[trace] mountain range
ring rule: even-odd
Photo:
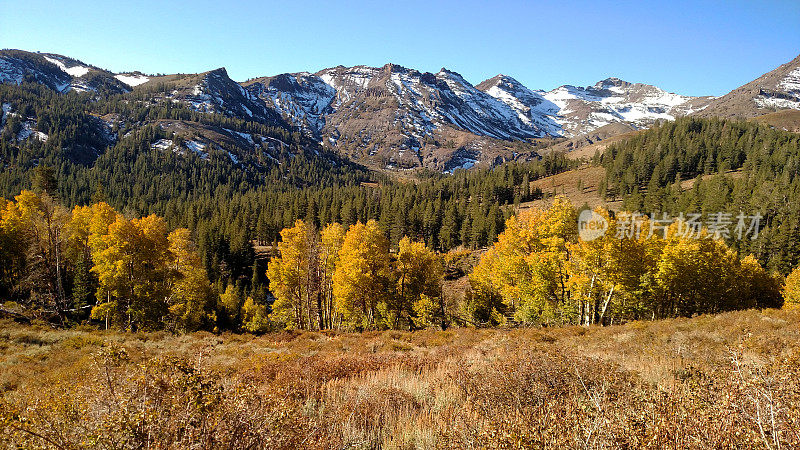
[[[373,169],[400,170],[423,168],[446,172],[462,168],[537,157],[541,148],[568,139],[602,139],[612,130],[626,131],[650,127],[654,122],[689,115],[749,118],[782,109],[800,109],[800,57],[721,97],[693,97],[670,93],[655,86],[609,78],[587,87],[564,85],[549,91],[530,89],[512,77],[502,74],[473,85],[457,73],[443,68],[435,74],[390,64],[380,67],[334,67],[314,73],[288,73],[234,82],[223,68],[197,74],[147,75],[140,72],[115,73],[63,55],[3,49],[0,53],[0,83],[20,84],[26,81],[38,83],[60,93],[85,93],[88,100],[97,96],[119,96],[150,104],[180,104],[200,113],[213,113],[301,133],[324,150],[334,152]],[[197,145],[225,145],[206,136]],[[30,123],[25,138],[36,135],[36,123]],[[252,139],[221,133],[246,144]],[[11,105],[3,105],[3,123],[11,109]]]

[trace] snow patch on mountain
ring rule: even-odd
[[[800,67],[795,67],[782,78],[775,86],[778,89],[761,88],[759,94],[755,96],[754,101],[758,107],[762,108],[779,109],[800,109]]]
[[[787,109],[796,109],[800,110],[800,67],[796,67],[777,83],[777,87],[781,91],[762,90],[760,94],[754,99],[756,104],[762,108]]]
[[[68,67],[60,60],[56,58],[48,56],[43,56],[46,60],[56,65],[63,71],[74,77],[81,77],[85,75],[89,72],[90,68],[80,65],[76,65]]]
[[[208,154],[205,150],[207,146],[205,143],[199,141],[193,140],[189,140],[184,143],[187,149],[193,152],[198,155],[202,159],[208,159]]]
[[[2,113],[0,116],[0,128],[4,128],[6,121],[6,116],[10,114],[11,114],[12,104],[10,103],[3,103],[2,106]]]
[[[762,108],[785,109],[796,109],[800,110],[800,99],[796,98],[784,98],[769,96],[763,97],[758,97],[754,99],[757,105]]]
[[[21,84],[24,77],[24,73],[20,70],[13,64],[9,61],[8,61],[0,57],[0,83],[8,83],[17,85]]]
[[[152,144],[151,145],[151,149],[156,150],[167,150],[173,147],[174,143],[171,139],[160,139]]]
[[[16,141],[22,141],[27,139],[33,136],[33,137],[42,142],[46,142],[49,136],[42,132],[38,131],[34,129],[35,123],[31,121],[25,121],[21,123],[21,128],[19,132],[16,137]]]
[[[247,88],[254,96],[258,97],[292,123],[319,139],[325,122],[325,114],[331,111],[331,104],[336,94],[336,90],[324,81],[321,77],[304,72],[296,74],[284,74],[262,80],[251,84]]]
[[[554,136],[560,136],[563,132],[557,118],[559,106],[543,97],[543,91],[532,91],[513,78],[503,75],[499,75],[478,85],[477,88],[483,90],[488,94],[506,104],[516,112],[520,120],[527,125],[539,128],[545,135]]]
[[[800,93],[800,67],[798,67],[793,70],[780,82],[778,86],[783,89],[787,91],[794,91]]]
[[[129,74],[118,74],[113,76],[118,80],[127,85],[131,87],[134,87],[147,82],[151,79],[145,75]]]

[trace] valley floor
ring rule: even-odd
[[[200,333],[181,335],[62,330],[0,321],[0,443],[7,447],[85,448],[537,448],[541,446],[567,448],[785,448],[800,446],[800,310],[753,310],[692,318],[633,323],[611,327],[571,327],[544,329],[453,329],[444,331],[343,333],[287,332],[260,336]]]

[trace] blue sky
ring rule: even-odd
[[[500,73],[513,76],[530,88],[550,89],[562,84],[587,85],[610,76],[654,84],[673,92],[690,95],[721,95],[800,55],[800,1],[624,1],[602,2],[576,1],[394,1],[239,1],[79,1],[0,0],[0,47],[61,53],[113,71],[138,70],[149,73],[200,72],[225,65],[231,77],[240,81],[251,77],[356,64],[379,66],[391,62],[433,73],[443,67],[456,71],[474,84]]]

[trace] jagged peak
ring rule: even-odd
[[[492,88],[501,86],[511,88],[526,88],[523,84],[514,78],[510,76],[502,74],[498,74],[498,75],[483,81],[475,86],[478,90],[485,91]]]
[[[227,71],[225,67],[221,67],[216,69],[214,69],[206,72],[202,75],[208,76],[213,75],[221,76],[222,77],[229,78]]]
[[[469,84],[460,73],[450,70],[446,68],[442,67],[436,75],[437,77],[454,79],[459,82]]]
[[[617,77],[610,77],[597,82],[593,87],[601,89],[611,87],[619,87],[624,88],[629,87],[633,85],[633,83],[628,82]]]

